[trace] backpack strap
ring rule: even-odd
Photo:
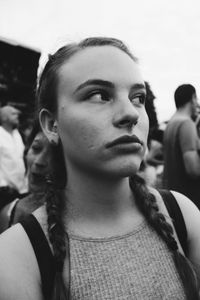
[[[170,191],[161,189],[159,190],[158,190],[161,195],[169,214],[171,218],[178,237],[180,243],[185,255],[187,256],[188,252],[187,233],[187,231],[184,219],[180,208],[178,204],[176,199]]]
[[[52,290],[54,284],[55,272],[56,272],[55,267],[55,263],[54,258],[48,243],[45,235],[40,225],[34,215],[30,214],[20,222],[29,238],[35,253],[40,271],[42,284],[43,293],[45,297],[45,299],[49,299],[51,298]]]

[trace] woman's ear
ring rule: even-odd
[[[59,141],[59,137],[57,127],[57,122],[54,117],[53,114],[46,109],[42,109],[39,114],[39,119],[41,127],[45,135],[51,144],[57,145]]]

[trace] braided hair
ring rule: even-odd
[[[63,201],[63,197],[62,192],[65,185],[66,179],[66,171],[64,165],[64,160],[62,148],[60,141],[58,145],[52,144],[51,147],[51,153],[53,168],[53,174],[49,174],[46,179],[47,183],[47,188],[45,198],[47,215],[48,231],[49,239],[51,243],[53,249],[55,266],[55,273],[54,286],[52,296],[52,300],[60,300],[69,299],[69,292],[68,287],[64,286],[63,275],[62,276],[66,252],[68,248],[66,244],[68,241],[68,237],[66,234],[63,219],[63,212],[65,209],[65,201]]]
[[[63,269],[67,250],[66,243],[68,242],[64,228],[63,216],[64,202],[62,195],[62,190],[66,185],[67,177],[61,143],[58,146],[52,145],[52,163],[54,163],[55,175],[48,177],[48,188],[46,194],[46,205],[48,225],[48,232],[50,241],[52,245],[55,259],[56,271],[53,294],[51,300],[67,300],[70,298],[69,293],[63,279]],[[179,252],[177,244],[173,234],[173,228],[166,220],[163,214],[159,212],[155,196],[148,191],[143,179],[138,176],[135,176],[130,179],[130,186],[134,194],[136,203],[142,213],[150,224],[166,243],[170,251],[172,251],[175,264],[180,275],[188,300],[195,300],[199,299],[197,277],[190,262]],[[55,54],[50,56],[48,61],[39,79],[37,92],[38,108],[38,112],[44,107],[54,114],[57,112],[57,98],[58,72],[61,66],[72,56],[76,53],[87,47],[103,46],[108,45],[118,48],[124,52],[135,61],[138,61],[130,52],[126,46],[119,40],[111,38],[97,38],[86,39],[78,44],[70,44],[59,49]]]

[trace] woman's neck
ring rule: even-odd
[[[85,172],[81,173],[80,171],[73,170],[73,172],[68,171],[67,180],[66,194],[68,199],[73,205],[77,205],[83,209],[85,207],[90,208],[94,207],[94,209],[103,207],[107,206],[108,211],[110,206],[111,208],[121,206],[121,204],[125,205],[127,200],[129,200],[131,192],[129,184],[129,178],[122,178],[111,176],[106,177],[104,174],[89,173]]]
[[[109,229],[108,235],[117,233],[119,230],[123,233],[133,227],[134,219],[137,224],[138,218],[134,217],[140,215],[134,201],[134,195],[133,195],[129,185],[129,178],[113,179],[113,178],[109,180],[105,178],[104,179],[93,176],[86,176],[82,177],[76,176],[74,181],[71,175],[68,179],[67,187],[65,191],[65,196],[67,200],[67,226],[74,231],[74,228],[78,228],[77,232],[85,234],[95,234],[99,236],[103,234]]]

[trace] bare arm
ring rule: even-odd
[[[179,136],[179,140],[182,153],[183,157],[183,159],[186,171],[189,176],[195,178],[199,176],[200,176],[200,156],[198,152],[199,148],[199,140],[196,127],[194,122],[193,121],[188,119],[188,120],[183,123],[180,128]]]
[[[36,300],[43,300],[40,282],[40,275],[36,259],[31,245],[22,227],[19,224],[14,226],[0,235],[0,299],[9,300]]]
[[[181,194],[176,192],[172,192],[175,197],[181,209],[185,222],[188,236],[188,240],[189,258],[196,268],[199,277],[200,279],[200,212],[199,210],[188,198]]]
[[[199,176],[200,176],[200,156],[196,150],[190,150],[192,151],[188,151],[183,154],[183,158],[185,167],[187,174],[194,178],[194,179]]]

